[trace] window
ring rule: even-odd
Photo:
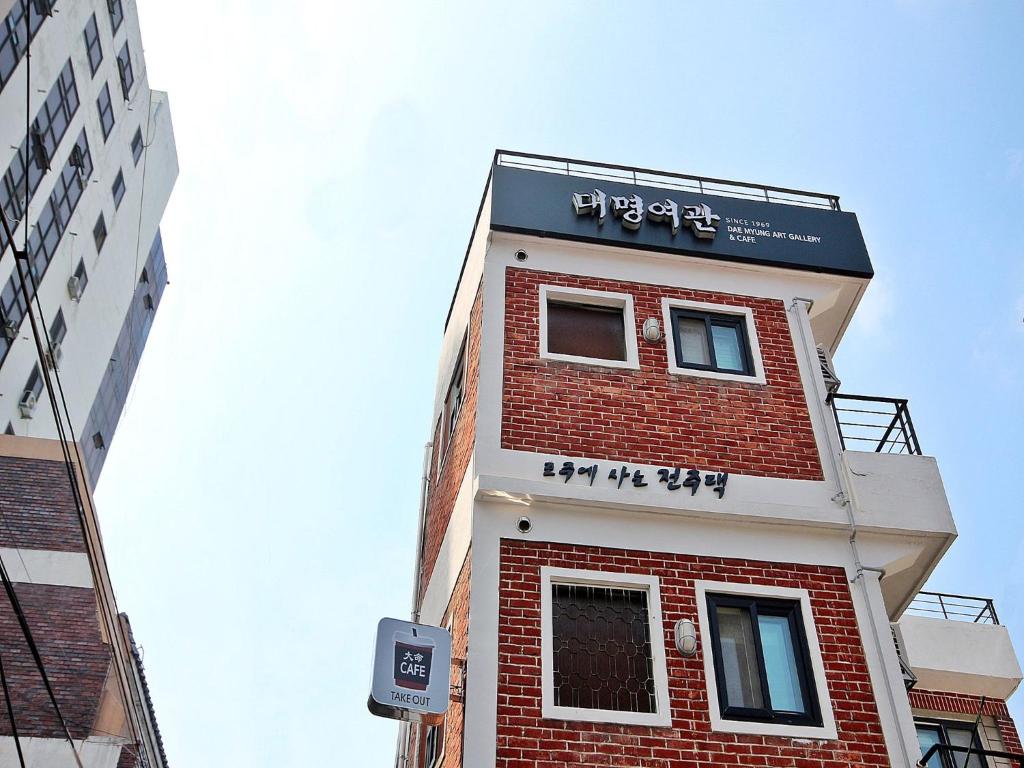
[[[676,366],[683,368],[690,368],[747,375],[753,373],[746,337],[744,318],[738,316],[697,312],[678,308],[671,311],[672,328],[676,354]]]
[[[935,744],[939,744],[969,748],[979,751],[984,749],[979,735],[974,727],[974,723],[963,723],[931,721],[920,721],[915,724],[922,755]],[[967,752],[944,752],[940,750],[927,763],[928,768],[987,768],[987,762],[984,756],[979,754],[972,754],[968,757]]]
[[[25,214],[27,205],[38,188],[43,176],[79,106],[79,100],[71,62],[69,58],[32,123],[29,138],[21,143],[0,183],[0,204],[12,220],[21,220]],[[0,244],[4,249],[8,245],[5,233],[0,229]]]
[[[59,308],[49,330],[49,337],[52,344],[60,344],[66,336],[67,328],[62,309]]]
[[[424,741],[424,757],[423,764],[424,768],[435,768],[440,765],[444,757],[445,733],[445,721],[437,725],[427,726]]]
[[[646,725],[670,725],[662,623],[657,578],[632,574],[613,574],[542,567],[542,716],[548,718]]]
[[[25,52],[27,45],[25,15],[25,3],[19,0],[14,2],[9,13],[0,23],[0,91],[6,85]],[[34,38],[42,24],[49,14],[41,13],[34,2],[29,2],[28,7],[29,13],[28,36]]]
[[[130,91],[134,83],[134,77],[128,45],[127,41],[117,56],[119,73],[123,96],[126,101],[129,100]]]
[[[85,265],[84,260],[80,259],[74,273],[74,277],[77,279],[78,283],[79,298],[81,297],[88,283],[88,277]]]
[[[44,383],[38,364],[36,364],[26,382],[24,391],[26,395],[31,393],[37,400],[42,391]]]
[[[126,187],[125,186],[124,175],[122,170],[119,170],[118,174],[112,186],[112,192],[115,208],[117,210],[124,196]]]
[[[837,729],[826,683],[822,654],[813,620],[809,593],[806,589],[722,582],[696,581],[695,587],[699,626],[712,731],[816,739],[837,739]]]
[[[766,383],[751,310],[747,308],[663,298],[663,306],[670,373],[762,384]]]
[[[107,238],[107,228],[106,228],[104,215],[101,212],[94,226],[93,232],[95,245],[97,253],[100,253]]]
[[[441,460],[442,464],[446,457],[463,407],[465,391],[465,363],[467,339],[464,339],[454,368],[451,380],[444,404],[442,443],[443,447]]]
[[[104,85],[97,100],[97,106],[104,138],[104,142],[108,138],[114,125],[114,117],[108,83],[104,83]]]
[[[103,55],[99,37],[97,22],[95,14],[93,14],[85,28],[84,35],[88,59],[90,64],[91,74],[95,75],[103,59]]]
[[[111,21],[112,31],[115,35],[120,27],[124,19],[122,4],[122,0],[106,0]]]
[[[627,295],[541,285],[540,330],[541,358],[616,367],[638,368],[636,335],[633,314],[632,297]]]
[[[144,147],[144,145],[141,128],[138,128],[133,137],[131,143],[131,148],[134,164],[137,165],[142,155]]]
[[[732,595],[708,594],[707,600],[719,702],[722,717],[728,719],[751,720],[800,725],[821,726],[800,605],[797,601]]]

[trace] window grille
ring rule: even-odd
[[[557,583],[552,585],[553,674],[554,702],[556,706],[641,713],[657,712],[647,593],[643,590]]]

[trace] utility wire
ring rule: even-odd
[[[75,468],[57,403],[38,326],[31,307],[32,299],[28,290],[28,282],[32,281],[34,298],[42,320],[44,316],[31,266],[27,263],[28,281],[22,271],[21,261],[28,262],[29,228],[28,210],[24,218],[24,248],[20,255],[14,245],[15,240],[4,211],[0,208],[0,218],[13,250],[15,263],[32,330],[41,372],[46,386],[77,513],[93,576],[97,588],[102,588],[104,583],[90,547],[83,502],[78,485]],[[78,768],[83,768],[79,754],[55,696],[33,636],[1,558],[0,575],[25,637],[71,749]],[[31,17],[28,0],[23,0],[26,29],[26,168],[29,161],[28,150],[31,140]],[[136,747],[139,742],[135,713],[124,687],[127,674],[119,654],[112,647],[111,655],[118,670],[118,684]],[[117,632],[116,619],[112,620],[104,600],[97,600],[108,625],[111,643],[118,642],[123,633]],[[68,424],[73,436],[73,428],[61,382],[55,368],[54,372]],[[29,173],[25,175],[26,206],[29,198]],[[48,335],[44,329],[47,344],[45,349],[53,349]]]
[[[26,768],[25,759],[22,750],[15,717],[3,663],[2,655],[0,658],[0,684],[2,687],[13,736],[21,768]]]

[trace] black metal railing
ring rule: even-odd
[[[958,766],[963,765],[969,761],[971,756],[980,756],[1012,761],[1020,768],[1024,768],[1024,755],[1015,753],[944,744],[934,744],[925,753],[917,764],[918,768],[932,768],[930,761],[937,755],[941,756],[938,766],[954,765]],[[958,759],[956,755],[964,755]]]
[[[999,620],[991,598],[985,598],[923,591],[918,593],[907,608],[907,612],[914,615],[980,624],[999,625]]]
[[[921,455],[921,450],[909,411],[907,399],[900,399],[835,393],[829,397],[843,450],[864,450],[885,453]]]
[[[494,161],[498,165],[599,180],[615,181],[715,195],[840,211],[839,197],[835,195],[760,184],[669,172],[598,162],[577,160],[547,155],[497,150]]]

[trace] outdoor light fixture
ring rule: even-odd
[[[697,646],[697,641],[696,628],[694,622],[690,619],[681,619],[675,625],[675,640],[677,648],[684,657],[691,657],[696,654]]]
[[[646,341],[654,343],[658,342],[663,338],[659,322],[657,318],[651,317],[644,321],[642,328],[643,336]]]

